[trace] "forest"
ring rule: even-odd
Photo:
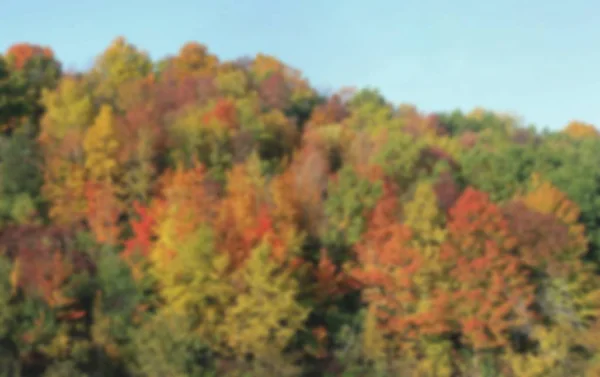
[[[7,377],[221,377],[600,377],[600,132],[581,119],[554,131],[526,124],[514,116],[485,109],[427,113],[410,104],[392,104],[375,88],[340,88],[327,94],[314,88],[298,70],[267,54],[224,61],[199,42],[186,43],[176,54],[157,60],[123,37],[117,37],[85,71],[66,71],[50,47],[17,42],[0,56],[0,376]]]

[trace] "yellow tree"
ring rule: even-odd
[[[287,368],[281,369],[290,364],[289,360],[285,360],[285,350],[297,333],[302,327],[309,311],[298,302],[299,284],[292,275],[292,270],[283,267],[270,258],[271,252],[267,243],[262,243],[250,253],[247,263],[232,275],[231,279],[237,291],[235,303],[227,309],[224,320],[225,337],[229,346],[234,353],[241,356],[253,355],[255,371],[260,371],[268,373],[263,375],[282,375]]]
[[[176,75],[184,77],[190,75],[208,75],[213,74],[219,63],[218,58],[214,55],[209,53],[207,47],[196,42],[188,42],[181,47],[179,54],[170,61],[170,67]]]
[[[118,225],[118,220],[124,209],[120,196],[121,188],[115,184],[119,171],[118,153],[119,143],[116,136],[114,115],[110,106],[104,104],[94,123],[86,132],[83,145],[86,154],[85,165],[87,174],[86,179],[87,222],[99,242],[115,244],[120,233]]]
[[[101,97],[110,99],[115,98],[119,86],[126,82],[144,77],[150,73],[152,69],[152,63],[147,53],[140,51],[123,37],[117,37],[110,45],[97,59],[91,73],[91,77],[96,85],[96,93]]]
[[[75,78],[67,76],[62,79],[58,87],[54,91],[44,90],[41,101],[46,109],[44,116],[41,121],[41,130],[39,138],[40,143],[44,148],[46,154],[58,155],[71,158],[78,162],[83,162],[82,140],[86,129],[93,119],[93,108],[91,99],[82,82]]]
[[[448,235],[445,226],[445,217],[438,205],[438,200],[436,192],[432,184],[426,181],[418,182],[412,198],[403,205],[402,212],[402,221],[412,230],[412,236],[409,245],[417,250],[423,259],[419,274],[415,276],[417,290],[421,292],[423,303],[426,304],[427,298],[434,299],[447,288],[448,276],[443,274],[442,264],[440,259],[442,246]],[[415,368],[424,376],[440,376],[449,375],[452,371],[452,344],[447,338],[441,337],[430,338],[426,337],[420,337],[417,343],[421,357],[415,358],[416,363]]]
[[[88,172],[88,178],[95,181],[108,180],[112,180],[118,171],[118,155],[119,143],[117,139],[115,128],[115,121],[112,108],[108,105],[104,105],[101,109],[92,126],[87,131],[84,138],[83,145],[86,155],[85,166]]]
[[[168,267],[168,261],[177,253],[179,239],[191,234],[200,228],[202,224],[208,223],[212,216],[214,205],[212,197],[206,192],[205,170],[201,165],[194,168],[186,170],[179,168],[174,172],[164,177],[166,184],[162,191],[162,211],[157,211],[156,226],[156,231],[159,235],[150,256],[155,266],[157,277],[163,273],[162,269]]]
[[[85,194],[85,171],[83,167],[77,164],[57,158],[47,159],[44,174],[44,185],[42,188],[42,194],[51,204],[49,211],[49,215],[53,222],[62,225],[72,225],[77,224],[84,220],[86,215],[87,205]]]
[[[591,124],[583,122],[577,121],[571,121],[565,128],[562,132],[575,139],[596,138],[600,137],[600,132]]]
[[[54,91],[44,90],[42,97],[42,102],[46,108],[45,114],[41,121],[41,127],[39,141],[45,159],[44,182],[42,193],[50,203],[50,217],[59,224],[74,224],[82,220],[85,215],[85,193],[84,186],[85,180],[83,144],[85,129],[91,122],[93,115],[92,103],[84,85],[80,80],[72,77],[65,77]]]
[[[200,165],[192,169],[184,170],[180,168],[168,176],[163,191],[162,210],[155,212],[153,221],[156,240],[149,248],[150,272],[157,281],[160,295],[165,302],[164,309],[186,317],[198,324],[194,329],[214,347],[221,348],[223,345],[219,335],[224,311],[235,292],[227,280],[226,270],[229,265],[227,253],[220,251],[210,225],[214,203],[212,197],[206,192],[205,171]]]

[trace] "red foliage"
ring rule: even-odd
[[[441,173],[439,177],[434,186],[434,190],[437,198],[439,207],[444,211],[448,211],[452,207],[456,201],[460,196],[460,190],[458,185],[455,181],[450,172],[446,171]]]
[[[32,58],[38,56],[43,56],[49,58],[54,58],[54,53],[50,48],[28,43],[19,43],[13,45],[7,50],[6,55],[14,59],[15,68],[19,69],[23,68],[27,61]]]
[[[316,296],[317,300],[322,301],[334,300],[338,297],[347,293],[356,287],[356,281],[350,276],[336,266],[329,257],[326,250],[322,249],[320,253],[320,256],[318,264],[314,270],[314,274],[316,285],[314,293]]]
[[[156,222],[149,209],[136,201],[133,204],[134,208],[138,215],[139,220],[131,219],[131,227],[134,235],[129,239],[125,241],[122,257],[126,260],[130,259],[134,254],[138,253],[145,257],[149,255],[155,233],[154,232],[154,227]]]
[[[478,134],[472,131],[468,131],[463,133],[460,137],[460,141],[461,145],[465,148],[471,148],[475,146],[477,142],[479,137]]]
[[[167,74],[157,83],[155,98],[155,105],[160,114],[165,115],[173,111],[183,108],[188,105],[200,101],[204,101],[215,96],[218,92],[212,78],[208,77],[197,78],[189,76],[177,78]]]
[[[85,315],[82,304],[65,296],[63,291],[73,274],[85,272],[91,274],[95,274],[95,265],[88,254],[71,249],[70,245],[75,233],[59,227],[32,226],[14,226],[5,228],[0,236],[0,244],[8,256],[15,259],[16,279],[14,283],[28,295],[41,298],[57,311],[59,318],[70,320],[79,319]]]
[[[499,207],[489,201],[489,196],[485,193],[468,187],[449,211],[449,215],[451,220],[447,225],[448,229],[455,239],[472,236],[474,242],[478,242],[479,244],[487,239],[493,240],[504,245],[505,250],[513,247],[515,243],[514,238],[509,237],[508,224]],[[486,238],[480,238],[483,234]]]
[[[151,147],[155,152],[164,151],[166,147],[165,142],[165,128],[160,125],[160,114],[158,114],[157,108],[149,105],[143,104],[129,109],[123,117],[118,119],[119,125],[120,138],[122,142],[121,155],[120,157],[121,161],[127,161],[135,155],[143,134],[149,138],[143,141],[151,143]]]
[[[450,220],[447,226],[449,233],[448,239],[442,246],[442,262],[446,269],[450,280],[456,282],[456,287],[449,292],[453,308],[450,314],[459,325],[466,342],[476,348],[486,348],[504,345],[507,341],[507,331],[526,323],[532,316],[530,309],[533,299],[533,287],[529,283],[520,259],[513,254],[513,247],[517,244],[508,229],[508,224],[499,207],[490,202],[487,194],[468,187],[450,211]]]
[[[324,104],[317,106],[312,113],[307,127],[314,127],[322,125],[334,124],[342,122],[349,114],[349,111],[343,103],[340,95],[336,94],[329,98],[329,100]]]
[[[205,124],[209,124],[214,121],[215,122],[227,129],[235,129],[238,127],[237,110],[234,102],[224,98],[222,98],[217,101],[212,110],[207,113],[203,115],[203,121]]]
[[[503,210],[508,220],[508,225],[511,233],[515,235],[517,241],[519,256],[524,264],[532,268],[537,268],[548,269],[555,272],[566,269],[568,264],[563,262],[564,256],[570,257],[569,253],[562,253],[570,246],[570,241],[569,228],[554,216],[550,214],[543,214],[530,209],[522,202],[518,201],[509,203]]]
[[[283,262],[285,257],[285,247],[281,239],[276,235],[274,227],[273,219],[267,207],[266,206],[262,206],[259,211],[255,220],[256,225],[245,230],[242,234],[242,238],[244,241],[245,247],[248,251],[257,246],[260,242],[265,241],[272,247],[272,254],[274,258],[280,262]]]
[[[290,91],[285,80],[284,75],[280,72],[276,72],[271,74],[259,84],[258,93],[265,107],[273,108],[283,110],[288,106]]]

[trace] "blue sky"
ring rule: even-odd
[[[476,106],[514,113],[539,126],[562,127],[573,118],[600,125],[600,4],[595,0],[573,0],[569,2],[554,0],[304,0],[172,0],[168,1],[114,0],[95,1],[87,0],[2,0],[0,19],[0,50],[4,51],[12,43],[24,41],[50,45],[66,67],[81,68],[91,65],[93,58],[105,48],[115,36],[122,35],[157,58],[175,53],[185,41],[195,40],[205,44],[223,60],[262,52],[274,55],[302,71],[317,88],[334,89],[344,86],[375,86],[393,103],[410,102],[426,112],[458,108],[468,110]]]

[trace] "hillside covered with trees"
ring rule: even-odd
[[[187,43],[173,56],[157,61],[123,38],[115,38],[87,72],[65,72],[50,48],[25,43],[13,45],[0,59],[0,376],[46,376],[184,377],[188,376],[309,377],[529,377],[600,376],[600,134],[593,126],[577,120],[554,133],[525,125],[513,117],[486,110],[427,114],[410,105],[391,104],[374,89],[345,89],[327,96],[315,90],[299,71],[268,55],[224,62],[199,43]]]

